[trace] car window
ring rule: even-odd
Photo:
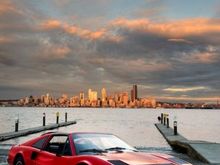
[[[71,156],[72,155],[71,148],[69,140],[69,137],[66,141],[62,154],[62,155],[67,156]]]
[[[56,154],[69,156],[73,154],[71,154],[71,149],[68,136],[66,135],[56,135],[54,136],[53,136],[46,146],[44,150],[49,152],[52,153]]]
[[[44,137],[46,138],[43,138],[38,141],[31,146],[38,149],[42,149],[45,142],[48,138],[49,137]]]
[[[119,147],[120,151],[122,149],[129,151],[135,151],[135,148],[134,148],[127,144],[123,141],[117,137],[113,135],[109,134],[96,134],[84,133],[82,134],[73,134],[73,140],[75,147],[76,153],[77,155],[84,154],[85,154],[85,151],[89,151],[88,152],[92,150],[95,151],[95,150],[102,151],[107,151],[110,149],[114,149],[114,148],[118,149]]]

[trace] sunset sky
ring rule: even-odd
[[[139,97],[154,97],[158,100],[165,101],[192,102],[196,101],[203,102],[216,102],[220,97],[220,0],[214,0],[21,0],[1,0],[0,5],[0,99],[13,99],[31,95],[37,96],[48,92],[57,97],[66,92],[69,96],[76,95],[81,91],[87,93],[88,87],[98,91],[104,86],[108,93],[128,91],[132,88],[132,84],[138,84]]]

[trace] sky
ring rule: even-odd
[[[139,97],[153,97],[160,101],[183,102],[215,102],[220,99],[220,0],[118,0],[46,0],[42,1],[36,0],[1,0],[0,5],[0,99],[14,99],[32,95],[37,96],[50,92],[53,96],[59,96],[64,93],[70,96],[77,95],[81,91],[87,92],[88,88],[99,91],[105,86],[109,95],[115,92],[130,91],[133,84],[137,84]]]

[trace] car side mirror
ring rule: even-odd
[[[38,154],[38,152],[34,151],[31,153],[31,160],[35,160],[37,158]]]

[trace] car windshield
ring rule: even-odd
[[[97,134],[84,133],[80,134],[73,134],[73,140],[75,145],[76,153],[77,155],[86,154],[98,154],[106,152],[115,151],[121,152],[124,151],[136,151],[135,149],[127,144],[123,141],[117,137],[113,135],[109,134]]]

